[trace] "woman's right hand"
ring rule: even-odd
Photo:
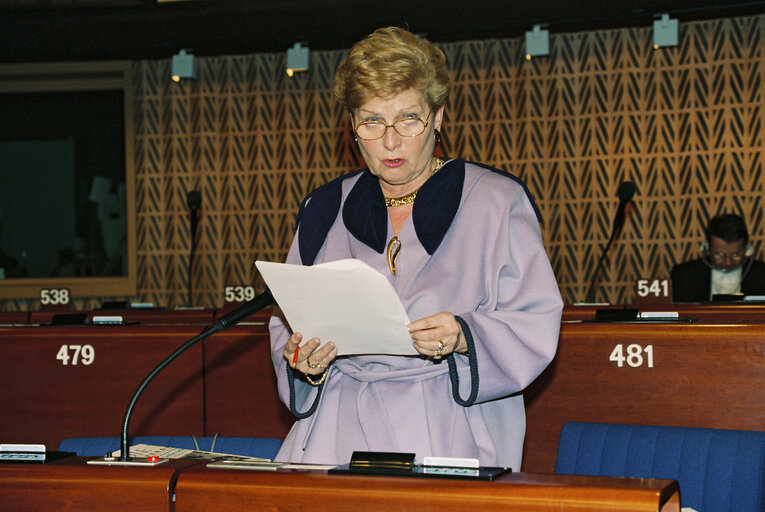
[[[298,332],[292,334],[285,345],[283,352],[283,356],[291,367],[298,370],[307,375],[318,375],[324,372],[328,365],[334,360],[337,355],[337,349],[334,343],[331,341],[322,346],[320,340],[316,337],[309,339],[303,346],[299,346],[302,340],[302,334]]]

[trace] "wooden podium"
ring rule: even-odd
[[[680,512],[680,500],[677,482],[668,480],[635,479],[514,473],[503,475],[492,481],[376,476],[330,475],[323,471],[262,471],[206,468],[206,461],[178,459],[155,467],[117,467],[88,465],[84,457],[75,457],[44,465],[26,464],[0,464],[0,502],[4,511],[43,510],[50,512],[73,510],[80,512],[112,510],[151,511],[167,510],[176,512],[222,510],[229,512],[260,510],[279,510],[285,512],[372,512],[394,510],[404,512],[437,512],[560,511]]]

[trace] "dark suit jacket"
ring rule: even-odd
[[[671,272],[673,302],[706,302],[710,301],[711,270],[702,259],[698,259],[676,265]],[[765,295],[765,262],[754,260],[744,278],[742,285],[742,292],[746,295]]]

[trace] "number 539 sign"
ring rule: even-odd
[[[671,280],[667,278],[648,278],[646,279],[638,279],[635,283],[635,304],[660,304],[672,302],[672,289]]]

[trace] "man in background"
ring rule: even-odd
[[[706,230],[706,243],[702,244],[702,258],[675,265],[671,272],[673,295],[673,302],[704,302],[709,301],[716,295],[743,293],[745,295],[765,295],[765,262],[753,259],[754,249],[749,243],[749,236],[745,222],[741,216],[733,214],[720,214],[711,219]]]

